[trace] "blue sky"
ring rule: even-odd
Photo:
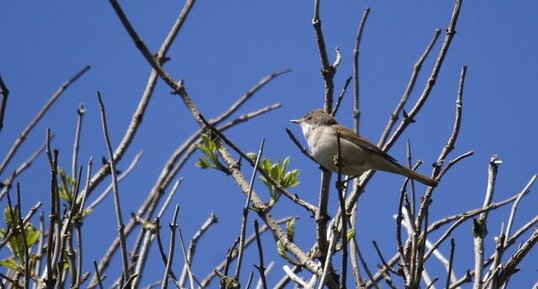
[[[501,200],[520,191],[537,169],[537,97],[538,38],[537,2],[529,0],[510,5],[501,1],[465,1],[455,37],[430,99],[413,124],[391,150],[391,155],[405,163],[405,140],[411,140],[414,158],[424,160],[423,173],[429,173],[452,128],[458,80],[462,65],[468,65],[464,97],[463,127],[452,157],[473,149],[475,155],[456,166],[436,189],[431,220],[481,206],[486,186],[488,160],[495,153],[504,161],[499,170],[495,200]],[[0,74],[11,91],[4,128],[0,133],[0,153],[5,154],[18,134],[57,88],[86,64],[92,69],[68,90],[29,137],[7,171],[13,169],[44,141],[46,127],[55,132],[54,146],[60,149],[60,164],[69,167],[78,103],[84,103],[88,109],[83,133],[80,160],[106,155],[95,92],[101,91],[107,105],[113,146],[121,139],[146,84],[150,68],[127,35],[109,4],[102,1],[35,3],[27,5],[11,0],[0,10]],[[282,104],[282,108],[229,131],[227,135],[246,151],[256,151],[262,137],[266,139],[266,156],[276,160],[291,156],[291,167],[301,169],[301,184],[292,191],[312,202],[316,202],[319,177],[317,166],[303,156],[289,140],[283,128],[290,127],[299,136],[300,130],[288,121],[323,105],[323,82],[319,73],[320,63],[311,22],[313,1],[199,1],[169,53],[171,61],[166,64],[167,71],[176,79],[183,79],[190,94],[206,117],[216,116],[268,73],[288,68],[294,69],[270,83],[240,110],[237,115],[277,102]],[[443,28],[441,37],[424,66],[411,101],[415,100],[423,88],[452,13],[454,1],[322,1],[321,16],[330,57],[334,60],[334,48],[339,46],[344,57],[334,81],[337,92],[351,74],[351,56],[356,28],[365,7],[372,7],[361,45],[361,133],[376,143],[389,116],[404,90],[414,64],[437,28]],[[212,211],[219,215],[219,222],[200,243],[194,269],[202,276],[221,260],[238,232],[244,198],[232,180],[215,171],[202,171],[194,167],[194,157],[178,176],[185,179],[173,202],[181,205],[180,224],[186,237],[192,235]],[[170,89],[160,82],[136,139],[119,166],[124,169],[137,152],[144,150],[142,160],[129,178],[120,185],[125,215],[137,209],[169,156],[182,141],[198,128],[178,97],[170,95]],[[387,255],[395,249],[393,215],[397,208],[401,177],[380,173],[375,176],[360,203],[358,238],[373,268],[378,261],[370,241],[376,239]],[[149,48],[156,52],[182,7],[183,1],[123,2],[125,12]],[[111,197],[85,222],[84,229],[89,240],[85,260],[100,259],[116,229]],[[48,162],[42,155],[20,179],[24,199],[29,200],[27,210],[36,200],[48,200]],[[308,249],[314,237],[312,219],[288,200],[283,199],[274,210],[274,216],[300,215],[298,245]],[[456,260],[462,264],[472,264],[472,238],[470,224],[457,231]],[[521,271],[510,284],[524,289],[535,283],[538,257],[534,249]],[[538,197],[532,192],[519,207],[516,226],[536,217]],[[492,235],[499,231],[501,221],[507,222],[509,208],[492,213],[488,249],[490,254],[493,247]],[[350,89],[337,118],[344,125],[351,126],[352,103]],[[272,276],[280,276],[283,260],[279,260]],[[160,261],[153,257],[155,272],[162,272]],[[330,211],[337,211],[337,197],[332,197]],[[267,251],[274,252],[271,239],[266,237]],[[262,196],[267,196],[261,183],[256,186]],[[149,270],[145,284],[155,281]],[[467,268],[456,268],[457,275],[462,276]]]

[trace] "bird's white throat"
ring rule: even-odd
[[[302,130],[303,134],[307,140],[308,141],[310,136],[312,135],[312,131],[314,130],[315,126],[306,122],[302,122],[301,121],[300,126]]]

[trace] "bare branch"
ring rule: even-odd
[[[131,173],[138,163],[142,155],[142,152],[138,152],[135,156],[129,165],[118,177],[117,181],[120,182]],[[110,184],[87,208],[89,210],[94,210],[106,197],[112,190],[113,192],[113,184]]]
[[[357,31],[353,52],[353,62],[354,98],[354,109],[353,113],[354,119],[354,130],[357,134],[359,133],[360,109],[360,99],[359,67],[359,59],[360,51],[359,49],[363,33],[367,18],[371,9],[369,6],[364,11],[361,18]],[[335,110],[336,112],[338,105]],[[338,103],[340,102],[340,97]]]
[[[484,239],[487,234],[487,223],[488,211],[486,211],[481,213],[478,219],[475,219],[473,226],[474,247],[475,259],[475,274],[476,274],[473,286],[474,289],[478,289],[482,288],[483,280],[484,246]],[[488,207],[492,202],[494,192],[498,166],[502,163],[501,162],[496,155],[491,157],[489,165],[487,189],[484,201],[483,207]]]
[[[212,212],[209,217],[200,228],[194,235],[191,240],[189,246],[187,253],[187,261],[183,269],[178,282],[179,288],[183,288],[187,273],[187,263],[192,264],[198,241],[209,228],[218,221],[217,216]]]
[[[314,15],[312,20],[312,24],[314,28],[316,39],[317,44],[322,66],[321,71],[325,84],[325,111],[329,113],[332,111],[333,102],[334,86],[334,75],[336,71],[336,67],[331,65],[328,56],[325,41],[321,26],[320,11],[320,0],[314,0]]]
[[[73,146],[72,165],[72,170],[71,174],[73,178],[77,179],[77,169],[78,155],[80,143],[80,138],[83,120],[86,109],[83,104],[80,104],[78,109],[77,110],[77,122],[75,134],[75,138]]]
[[[225,120],[235,112],[247,101],[253,96],[262,88],[270,82],[279,76],[290,72],[292,69],[284,69],[284,70],[271,73],[263,78],[252,88],[248,91],[242,96],[234,103],[223,113],[219,116],[215,118],[210,120],[209,122],[216,125],[220,123]]]
[[[333,110],[331,114],[333,116],[335,116],[347,91],[348,86],[352,79],[352,77],[348,77],[345,82],[344,86],[341,91],[338,97],[337,101]]]
[[[459,83],[456,104],[456,113],[453,130],[451,135],[445,146],[439,156],[437,162],[435,174],[439,174],[441,164],[442,164],[450,152],[452,152],[455,146],[455,143],[458,137],[461,126],[462,117],[463,101],[463,92],[466,74],[468,66],[464,65],[461,70],[460,78]]]
[[[119,162],[132,142],[141,124],[150,100],[153,94],[158,78],[158,74],[156,70],[152,70],[151,72],[143,94],[141,97],[136,110],[133,114],[129,125],[123,137],[114,153],[114,161]],[[166,59],[166,55],[168,51],[187,18],[196,1],[194,0],[187,0],[175,23],[170,30],[166,38],[163,42],[156,56],[158,62],[161,66]],[[102,182],[105,177],[110,173],[109,167],[105,165],[96,173],[92,179],[88,194],[98,185]],[[92,279],[90,287],[95,287],[95,279]],[[115,0],[114,1],[120,11],[121,9]],[[143,42],[138,38],[141,44]],[[152,54],[146,49],[150,55]],[[136,42],[138,47],[138,42]]]
[[[446,31],[446,36],[426,85],[421,95],[416,103],[409,112],[407,117],[403,120],[395,131],[386,143],[384,143],[382,147],[385,151],[391,147],[403,132],[406,127],[410,124],[426,102],[436,82],[439,73],[453,38],[456,33],[456,26],[461,8],[463,0],[456,0],[449,25]]]
[[[511,230],[515,216],[516,211],[520,201],[525,194],[530,191],[530,187],[534,184],[538,175],[536,174],[531,177],[531,178],[527,184],[522,191],[518,194],[516,199],[513,204],[512,207],[507,225],[505,233],[505,235],[507,239],[506,240],[510,237]]]
[[[179,210],[179,205],[176,205],[175,208],[172,221],[169,225],[171,234],[169,245],[168,258],[166,265],[166,267],[163,276],[164,274],[161,284],[161,288],[163,289],[167,289],[168,285],[168,277],[172,267],[174,255],[175,241],[176,236],[178,227],[177,221]]]
[[[115,162],[109,135],[107,122],[105,108],[100,92],[98,90],[97,94],[101,115],[103,132],[107,149],[109,156],[109,164],[111,171],[114,196],[114,201],[117,221],[118,227],[118,232],[120,240],[120,244],[122,256],[123,274],[123,279],[126,283],[130,277],[129,273],[128,254],[126,244],[126,239],[124,230],[125,226],[123,220],[120,203],[119,194],[118,180],[116,174]]]
[[[264,266],[264,260],[263,251],[259,229],[259,225],[257,221],[258,220],[254,220],[254,224],[256,240],[258,250],[259,260],[259,265],[255,265],[255,266],[258,270],[260,274],[260,279],[264,289],[267,289],[267,282],[265,276],[266,272],[265,274],[266,269]]]
[[[214,271],[219,272],[223,270],[226,266],[227,260],[224,260],[208,275],[201,282],[201,288],[208,288],[209,284],[217,275]],[[279,225],[287,222],[293,219],[297,219],[297,217],[287,217],[275,221],[275,223]],[[248,247],[256,238],[255,234],[251,234],[245,241],[245,247]],[[262,234],[270,229],[267,225],[263,225],[259,230],[260,234]],[[238,254],[238,250],[234,250],[230,252],[230,259],[235,259]]]
[[[391,114],[388,122],[386,126],[378,143],[379,147],[384,145],[398,118],[409,98],[414,89],[417,78],[424,62],[430,53],[438,38],[440,34],[441,30],[439,28],[435,30],[433,37],[430,41],[425,50],[414,65],[412,73],[406,89],[395,109]]]
[[[243,208],[243,213],[239,243],[239,247],[238,260],[236,264],[236,269],[234,278],[239,281],[241,269],[244,250],[246,230],[246,226],[248,218],[249,208],[253,190],[256,173],[258,169],[261,157],[262,156],[265,142],[265,138],[262,138],[258,152],[256,156],[256,161],[251,175],[247,197],[245,204]]]
[[[50,108],[67,89],[90,69],[90,66],[85,66],[85,67],[68,80],[61,85],[49,99],[41,109],[25,128],[18,136],[14,143],[6,155],[3,161],[0,165],[0,176],[5,169],[26,138],[29,134]]]
[[[7,189],[10,188],[15,179],[21,174],[28,168],[29,168],[38,156],[45,150],[46,144],[45,142],[44,144],[37,149],[29,158],[25,161],[13,172],[11,176],[1,183],[2,187],[3,187],[1,192],[0,193],[0,200],[2,199],[5,194]],[[51,138],[53,137],[52,135]]]
[[[453,261],[455,249],[455,242],[454,238],[451,238],[451,242],[450,253],[449,263],[447,275],[446,287],[444,288],[449,289],[450,287],[452,270],[453,266]]]

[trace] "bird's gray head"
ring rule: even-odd
[[[309,112],[303,116],[303,118],[296,120],[292,120],[293,123],[297,123],[300,124],[305,123],[313,126],[328,125],[332,125],[337,124],[335,118],[321,109],[317,109]]]
[[[300,119],[295,120],[291,120],[291,122],[296,123],[300,125],[304,135],[308,138],[312,130],[318,127],[323,126],[328,126],[332,125],[337,124],[335,118],[321,109],[317,109],[309,112]]]

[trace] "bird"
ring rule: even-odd
[[[337,156],[340,150],[342,163],[340,167],[341,174],[349,176],[359,176],[363,173],[369,170],[378,170],[397,174],[405,176],[420,182],[428,186],[434,187],[437,185],[437,181],[401,165],[395,159],[375,145],[346,127],[339,125],[334,117],[321,109],[316,109],[305,114],[302,118],[290,121],[299,125],[306,140],[312,156],[320,166],[326,169],[334,172],[338,172],[337,161]],[[340,149],[338,147],[338,134],[340,138]]]

